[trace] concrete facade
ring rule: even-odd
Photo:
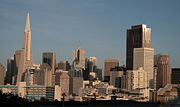
[[[85,54],[85,50],[80,48],[80,45],[77,49],[73,50],[73,65],[75,70],[81,70],[79,69],[85,70],[86,68],[86,61]]]
[[[157,76],[156,81],[157,79],[156,84],[157,84],[156,87],[157,91],[159,88],[162,88],[166,86],[167,84],[171,84],[171,70],[170,59],[168,55],[164,55],[158,54],[159,55],[155,55],[155,66],[157,66]]]
[[[134,70],[139,69],[137,68],[141,67],[143,68],[146,73],[147,71],[148,78],[147,76],[148,81],[148,85],[149,83],[148,88],[149,86],[152,90],[154,87],[154,49],[152,48],[134,48],[133,67]]]
[[[119,60],[113,59],[109,60],[104,60],[104,81],[109,82],[110,78],[110,69],[115,67],[118,66],[119,66]]]
[[[53,75],[55,71],[56,61],[56,54],[52,52],[44,52],[42,56],[42,64],[46,64],[45,63],[49,65],[50,66],[52,71],[51,71]]]

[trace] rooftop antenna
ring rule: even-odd
[[[80,48],[80,40],[78,43],[78,48]]]

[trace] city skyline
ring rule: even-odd
[[[42,53],[49,51],[56,53],[56,59],[58,63],[61,60],[68,60],[72,65],[72,51],[78,47],[78,41],[80,41],[82,48],[86,50],[86,57],[94,56],[98,58],[98,66],[103,68],[103,63],[105,59],[116,59],[120,60],[120,65],[125,64],[126,54],[126,30],[130,28],[132,24],[133,25],[146,24],[152,29],[152,46],[155,50],[155,54],[166,54],[170,56],[172,67],[179,67],[180,63],[178,60],[180,59],[178,47],[179,46],[178,39],[178,35],[180,32],[178,29],[179,22],[178,21],[179,14],[176,14],[180,9],[175,1],[164,1],[164,9],[170,2],[171,8],[165,13],[166,9],[164,10],[158,9],[162,16],[157,14],[159,13],[152,9],[152,2],[147,1],[151,3],[151,8],[144,9],[150,12],[150,14],[144,13],[140,17],[133,13],[132,15],[127,15],[125,10],[124,12],[118,8],[118,4],[128,3],[124,1],[122,3],[118,1],[113,2],[105,1],[92,2],[88,1],[88,3],[84,2],[73,2],[73,3],[61,1],[59,4],[64,3],[61,8],[56,5],[54,9],[49,8],[56,4],[45,1],[44,5],[40,7],[40,1],[36,5],[32,2],[28,3],[21,1],[15,2],[1,1],[0,8],[1,6],[0,19],[1,17],[0,24],[1,39],[0,41],[1,45],[0,49],[2,50],[0,53],[1,57],[0,60],[5,67],[8,58],[13,57],[15,50],[21,49],[23,38],[23,31],[25,26],[24,22],[26,21],[25,14],[30,11],[31,26],[32,34],[32,48],[33,60],[35,64],[41,63]],[[165,16],[169,14],[178,15],[173,17]],[[8,6],[12,6],[12,5],[16,6],[9,9],[8,10]],[[132,20],[133,14],[137,19]],[[69,10],[65,10],[68,9],[64,6],[70,6]],[[155,7],[157,10],[158,1]],[[49,3],[50,7],[45,8]],[[166,18],[161,20],[160,21],[161,17]],[[131,10],[127,9],[127,13]],[[153,21],[151,21],[151,14],[152,18]],[[80,6],[81,3],[84,6]],[[162,23],[166,21],[166,24]],[[10,37],[13,40],[9,40]],[[122,16],[119,14],[123,13]],[[65,9],[64,11],[60,9]],[[24,4],[24,6],[20,5]],[[99,10],[95,10],[99,8]]]

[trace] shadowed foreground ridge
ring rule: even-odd
[[[11,105],[21,107],[27,106],[25,107],[30,107],[30,102],[26,99],[16,96],[18,95],[8,94],[3,94],[1,90],[0,93],[0,105],[10,106]]]

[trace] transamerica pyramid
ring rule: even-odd
[[[22,81],[22,75],[25,71],[27,69],[33,66],[32,50],[31,41],[31,29],[30,24],[29,11],[27,14],[25,29],[24,34],[23,46],[22,47],[19,62],[20,60],[18,67],[17,83]]]

